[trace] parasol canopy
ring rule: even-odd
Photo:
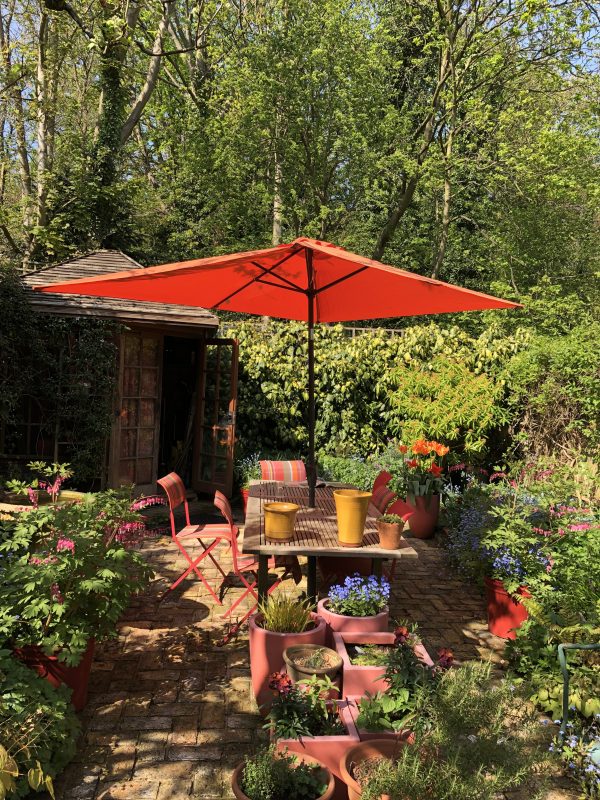
[[[319,323],[520,307],[519,304],[429,278],[362,257],[329,243],[302,237],[290,243],[266,249],[192,260],[37,287],[36,291],[73,294],[185,305],[304,321],[308,324],[309,457],[307,470],[310,490],[310,504],[314,506],[314,488],[316,477],[314,449],[315,400],[314,395],[314,324]]]

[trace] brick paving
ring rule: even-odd
[[[223,647],[215,645],[226,631],[220,608],[212,602],[201,582],[189,578],[159,603],[160,592],[184,569],[183,559],[175,553],[168,537],[146,542],[143,550],[156,571],[155,581],[142,596],[135,598],[121,621],[117,638],[98,646],[92,670],[89,702],[81,716],[83,728],[78,754],[57,783],[57,800],[180,800],[190,797],[209,800],[232,798],[229,779],[234,766],[265,736],[251,690],[247,636],[245,632]],[[481,658],[501,662],[503,642],[487,632],[484,601],[477,588],[466,585],[447,570],[444,551],[434,542],[414,541],[420,558],[399,563],[393,583],[392,616],[418,622],[425,643],[432,651],[442,646],[451,646],[459,660]],[[283,589],[295,594],[303,589],[288,580]],[[241,589],[231,588],[226,596],[229,605]],[[207,577],[216,585],[216,575],[207,569]]]

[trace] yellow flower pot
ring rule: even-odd
[[[372,497],[372,493],[353,489],[339,489],[334,491],[338,528],[338,542],[341,546],[350,547],[358,547],[362,546],[363,537],[369,503]]]
[[[273,502],[264,504],[265,520],[265,538],[269,541],[288,541],[292,539],[294,534],[294,527],[295,519],[299,506],[293,503],[281,502]]]

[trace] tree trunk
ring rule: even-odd
[[[432,278],[437,279],[440,273],[446,251],[449,235],[451,202],[452,196],[451,178],[450,171],[451,167],[450,163],[452,154],[454,129],[453,124],[450,128],[444,150],[444,186],[441,227],[437,250],[432,271]]]
[[[48,94],[46,64],[46,50],[49,19],[47,14],[42,11],[38,34],[38,51],[36,85],[37,121],[37,227],[47,227],[47,182],[49,137],[48,124]]]

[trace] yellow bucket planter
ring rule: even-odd
[[[373,493],[352,489],[339,489],[334,491],[338,528],[338,542],[341,546],[350,547],[361,547],[362,543],[368,508]]]
[[[264,504],[265,524],[265,538],[269,541],[288,541],[293,539],[295,518],[299,507],[297,504],[285,502],[272,502]]]

